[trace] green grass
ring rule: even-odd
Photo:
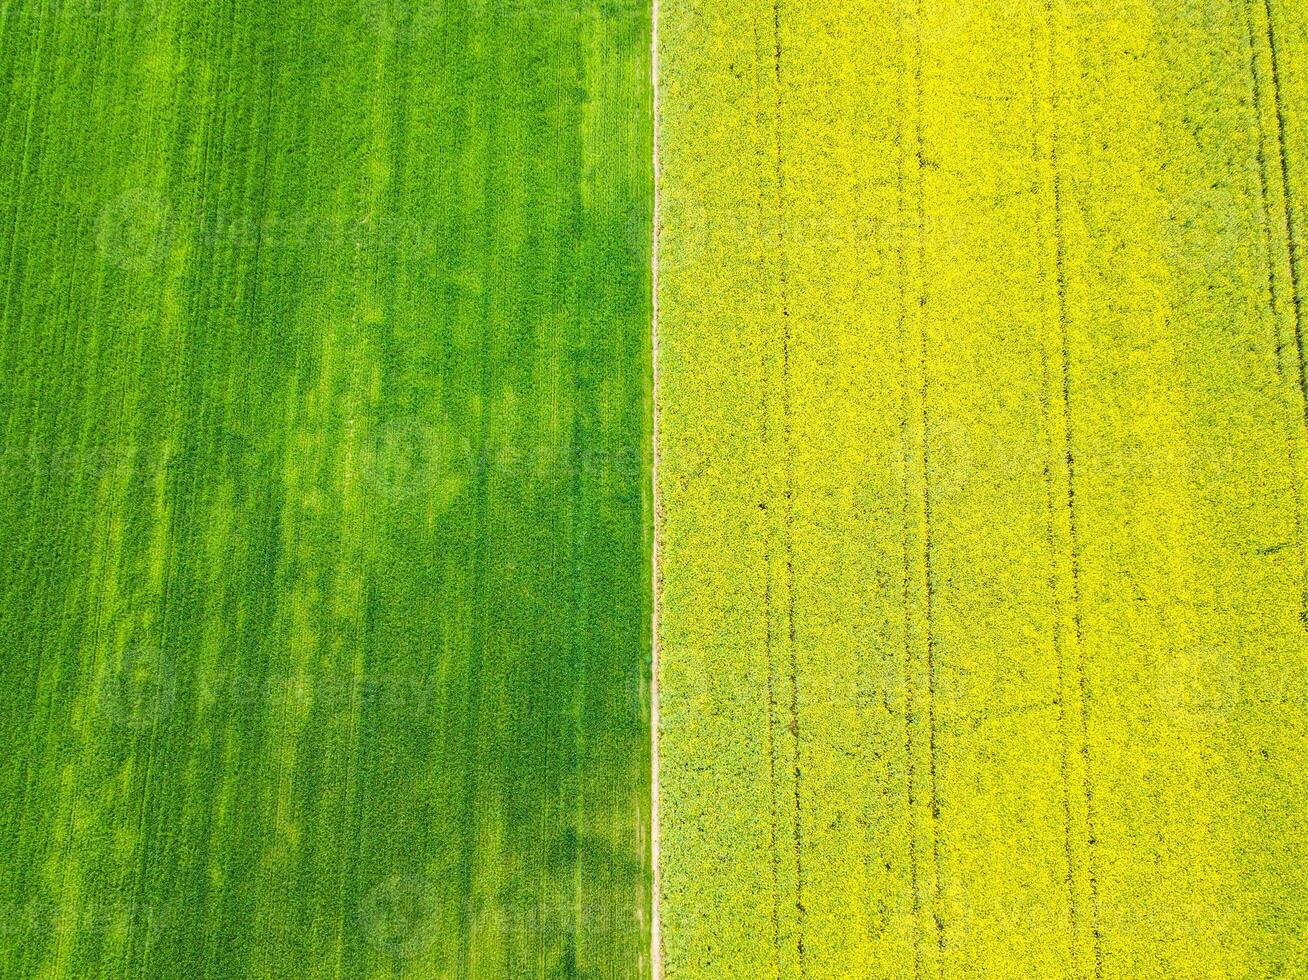
[[[361,0],[47,0],[0,4],[0,422],[0,745],[0,975],[7,977],[642,977],[648,970],[648,868],[650,15],[645,3]]]

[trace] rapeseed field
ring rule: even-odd
[[[1308,161],[1308,7],[1283,0],[1051,2],[662,2],[659,21],[660,950],[666,977],[1284,977],[1308,975],[1305,803],[1305,411],[1300,239]]]

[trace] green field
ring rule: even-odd
[[[1308,977],[1308,660],[1304,320],[1308,297],[1308,4],[1295,0],[662,0],[659,27],[659,770],[661,947],[667,978],[1107,979]]]
[[[641,977],[649,972],[650,251],[651,175],[650,9],[642,2],[474,0],[5,0],[0,3],[0,451],[0,840],[0,976],[16,978],[457,977]]]

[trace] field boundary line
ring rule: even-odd
[[[661,209],[659,59],[659,22],[660,0],[652,0],[651,15],[652,210],[651,215],[651,330],[650,345],[651,367],[651,499],[652,503],[651,564],[651,641],[650,692],[651,812],[651,972],[653,980],[661,980],[663,973],[663,956],[661,926],[660,815],[660,750],[659,727],[660,604],[662,595],[660,557],[661,501],[659,489],[659,346],[658,329],[659,307],[659,258]]]

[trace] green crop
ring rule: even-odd
[[[3,258],[0,515],[0,736],[8,760],[0,769],[0,975],[16,978],[644,976],[648,970],[651,82],[649,9],[644,4],[250,0],[37,0],[0,5],[0,254]]]

